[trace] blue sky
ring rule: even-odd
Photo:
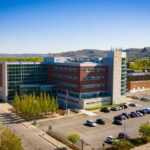
[[[115,47],[130,48],[150,46],[150,0],[0,0],[0,53],[51,53],[90,48],[99,49],[103,49],[107,50],[111,47]]]

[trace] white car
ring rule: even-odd
[[[117,138],[116,138],[112,136],[108,136],[105,142],[109,144],[112,144],[113,142],[118,141]]]
[[[136,112],[139,116],[143,116],[144,115],[140,112],[138,111]]]
[[[98,125],[92,120],[87,120],[86,122],[86,126],[87,125],[94,127]]]

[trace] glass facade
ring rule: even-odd
[[[101,80],[105,79],[105,76],[87,76],[82,79],[86,81],[93,80]]]
[[[126,58],[122,58],[121,71],[121,95],[125,95],[126,93],[126,84],[127,80],[126,82],[127,75],[127,71]]]
[[[105,84],[101,83],[99,84],[83,84],[82,86],[83,90],[85,88],[94,88],[105,87]]]
[[[82,71],[85,72],[105,72],[107,70],[104,68],[83,68]]]
[[[67,93],[69,97],[70,96],[77,98],[86,99],[94,98],[103,97],[109,96],[107,91],[96,91],[90,92],[78,93],[68,90],[59,89],[58,92],[61,94],[63,94],[67,96]]]
[[[11,65],[11,63],[7,65],[7,69],[8,87],[8,100],[11,100],[16,92],[20,93],[20,85],[23,84],[45,84],[47,83],[47,79],[48,69],[46,64],[30,63],[12,63]],[[32,89],[31,90],[32,92]]]

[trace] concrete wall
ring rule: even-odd
[[[113,75],[112,91],[112,103],[114,104],[118,103],[118,100],[120,100],[121,90],[121,64],[122,52],[120,51],[114,51],[113,62],[113,72],[112,77]]]
[[[84,109],[87,108],[98,106],[103,105],[111,104],[111,97],[101,97],[97,98],[87,99],[80,100],[80,106],[81,104]]]
[[[76,108],[80,108],[84,109],[86,108],[98,106],[103,105],[110,104],[111,102],[111,97],[102,97],[87,99],[82,99],[76,98],[69,96],[67,96],[67,102],[66,101],[66,95],[62,94],[58,94],[58,99],[59,103],[65,107],[66,106],[66,102],[68,107],[69,108],[72,104],[72,107]]]

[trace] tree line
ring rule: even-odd
[[[133,62],[129,62],[129,68],[127,69],[139,70],[146,69],[150,69],[150,58],[141,58],[143,59],[138,59]]]
[[[43,58],[41,57],[20,57],[22,58],[18,57],[0,57],[0,62],[42,62],[43,60]]]
[[[40,95],[35,95],[35,93],[29,94],[20,95],[20,96],[16,93],[15,92],[14,101],[13,99],[12,104],[15,109],[16,113],[22,113],[23,116],[28,117],[36,117],[42,115],[42,116],[45,115],[45,116],[50,113],[55,113],[58,109],[58,103],[57,99],[53,96],[48,95],[50,94],[44,93],[40,93]]]

